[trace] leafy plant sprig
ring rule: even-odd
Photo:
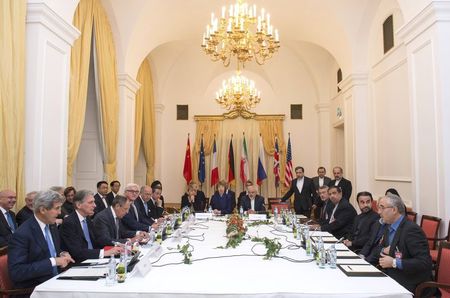
[[[192,254],[190,250],[189,251],[190,245],[188,241],[185,245],[181,246],[178,243],[177,248],[182,255],[183,253],[184,258],[183,260],[184,264],[192,264],[191,258],[192,256]]]
[[[261,225],[268,225],[270,223],[269,220],[257,220],[259,221],[254,221],[247,224],[248,227],[253,227]]]
[[[266,237],[262,238],[258,237],[253,237],[252,240],[254,242],[259,242],[264,244],[266,248],[266,253],[264,259],[268,260],[278,255],[280,250],[282,246],[277,240],[277,238],[273,239],[270,239]]]

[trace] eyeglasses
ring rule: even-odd
[[[139,190],[127,190],[127,192],[135,193],[139,193]]]
[[[394,206],[385,206],[379,205],[378,208],[379,209],[383,211],[384,210],[390,208],[394,208]]]

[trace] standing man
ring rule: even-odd
[[[242,200],[242,206],[244,211],[247,211],[248,214],[257,213],[266,211],[265,206],[265,198],[259,195],[258,194],[256,186],[252,185],[248,187],[248,195],[245,196]]]
[[[37,193],[36,191],[32,191],[26,195],[25,200],[26,205],[18,212],[16,216],[16,220],[19,226],[31,217],[33,216],[33,205],[34,199]]]
[[[372,206],[373,198],[370,192],[365,191],[357,193],[357,200],[361,213],[355,217],[352,233],[342,242],[348,247],[353,250],[361,250],[369,240],[373,232],[379,227],[378,222],[380,217],[377,213],[372,210]]]
[[[326,185],[327,187],[331,181],[331,179],[330,178],[326,176],[326,171],[325,167],[322,166],[318,168],[317,172],[318,176],[312,178],[317,193],[320,187]]]
[[[106,181],[99,181],[97,184],[97,193],[94,197],[96,206],[94,211],[94,215],[95,215],[101,211],[109,207],[110,205],[107,200],[108,189],[108,185]]]
[[[354,208],[348,201],[343,199],[342,192],[340,188],[335,186],[331,186],[328,191],[329,193],[331,203],[333,203],[334,207],[329,218],[327,222],[323,223],[320,227],[321,231],[326,231],[332,234],[338,239],[342,237],[347,237],[348,234],[351,233],[354,219],[357,214]]]
[[[335,179],[330,182],[328,186],[337,186],[341,188],[342,192],[342,197],[348,201],[349,201],[350,197],[352,193],[352,185],[351,181],[347,180],[348,179],[343,178],[343,170],[342,168],[337,166],[333,168],[333,174]]]
[[[379,254],[379,264],[383,269],[384,272],[414,294],[416,288],[420,283],[432,280],[432,261],[430,256],[428,243],[425,235],[421,228],[416,224],[406,219],[405,212],[405,205],[399,196],[389,194],[379,200],[378,212],[385,223],[390,225],[385,232],[382,242],[383,248]]]
[[[37,192],[34,202],[34,216],[22,224],[12,236],[8,249],[8,268],[11,279],[16,287],[21,288],[25,288],[34,287],[58,274],[58,268],[65,268],[69,263],[74,262],[69,253],[65,252],[61,252],[59,235],[55,224],[57,217],[60,213],[63,197],[53,190]]]
[[[304,176],[304,168],[300,166],[295,167],[296,178],[291,182],[291,186],[288,192],[282,197],[281,201],[284,202],[290,198],[294,193],[294,207],[296,214],[301,214],[310,217],[311,206],[312,206],[313,195],[315,192],[314,184],[310,178]]]
[[[113,200],[119,193],[119,192],[121,185],[119,181],[115,180],[110,183],[110,187],[111,191],[108,193],[106,198],[109,205],[111,205]]]
[[[16,202],[16,193],[10,190],[4,190],[0,192],[0,247],[7,246],[10,239],[17,228],[15,213],[11,210],[14,206]]]
[[[76,210],[66,217],[60,227],[60,232],[62,243],[62,247],[68,250],[70,254],[76,262],[81,262],[87,259],[97,259],[119,254],[123,250],[119,247],[114,247],[105,251],[102,246],[97,243],[94,233],[94,227],[90,217],[94,214],[95,204],[93,193],[87,190],[79,190],[72,200]]]

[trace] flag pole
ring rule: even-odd
[[[242,191],[245,191],[245,187],[246,181],[242,181]],[[245,131],[243,131],[243,138],[245,138]]]

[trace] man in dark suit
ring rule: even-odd
[[[346,237],[351,231],[353,226],[353,222],[355,217],[357,213],[353,206],[346,200],[343,199],[342,195],[342,191],[339,187],[331,186],[328,191],[329,193],[331,203],[333,203],[334,207],[332,212],[328,221],[320,225],[320,229],[323,231],[326,231],[332,234],[337,238]]]
[[[150,200],[152,196],[152,190],[150,186],[146,185],[143,185],[140,190],[140,194],[136,200],[135,199],[134,203],[139,213],[139,221],[144,224],[150,225],[155,231],[159,226],[158,222],[153,220],[150,215],[150,208],[148,203]]]
[[[109,207],[110,205],[107,200],[108,186],[107,182],[105,181],[99,181],[97,184],[97,193],[94,197],[96,206],[94,212],[94,216],[101,211]]]
[[[257,188],[252,185],[247,188],[248,190],[248,195],[243,198],[242,201],[242,205],[244,212],[246,212],[250,214],[255,213],[264,212],[266,211],[265,206],[265,198],[257,194]]]
[[[162,217],[163,211],[164,213],[163,203],[161,199],[161,196],[162,188],[160,184],[155,184],[157,185],[152,186],[152,194],[150,199],[148,203],[149,209],[150,207],[149,213],[150,217],[155,221]]]
[[[245,184],[245,190],[240,193],[237,200],[237,206],[236,206],[238,210],[239,210],[242,203],[243,198],[247,196],[248,194],[248,187],[253,185],[253,182],[251,180],[247,180]]]
[[[7,246],[10,239],[17,228],[15,213],[11,210],[14,206],[16,202],[16,193],[10,190],[4,190],[0,192],[0,247]]]
[[[361,250],[368,241],[374,230],[378,228],[379,215],[372,210],[372,206],[373,198],[370,192],[363,191],[357,194],[357,200],[361,213],[355,217],[352,231],[347,238],[343,242],[346,246],[355,251]]]
[[[96,215],[93,221],[94,225],[94,236],[99,246],[109,246],[113,245],[117,242],[126,243],[127,238],[131,238],[132,242],[138,241],[139,242],[144,238],[145,234],[127,229],[122,222],[122,218],[129,212],[131,202],[123,196],[117,195],[113,201],[113,204]]]
[[[384,272],[408,290],[414,293],[416,288],[420,283],[432,280],[432,261],[430,256],[428,243],[425,235],[421,228],[416,224],[406,219],[405,212],[405,206],[401,198],[395,195],[389,194],[379,200],[378,212],[385,223],[390,225],[385,232],[382,243],[384,247],[379,255],[379,264]]]
[[[351,181],[347,180],[348,179],[343,178],[343,169],[340,167],[334,167],[333,170],[333,174],[335,179],[330,182],[328,186],[339,186],[341,189],[343,198],[349,201],[350,198],[352,193],[352,185]]]
[[[321,200],[319,194],[319,188],[322,186],[328,186],[331,181],[331,179],[330,178],[326,176],[326,169],[322,166],[317,169],[318,176],[312,178],[314,185],[315,189],[313,205],[312,204],[312,209],[314,209],[315,213],[315,217],[318,218],[320,217],[319,210],[320,212],[320,208],[316,208],[321,204]]]
[[[95,259],[107,257],[121,253],[122,248],[116,247],[105,251],[102,246],[99,246],[94,235],[94,226],[90,217],[94,214],[95,200],[92,192],[85,190],[79,190],[72,200],[76,210],[66,217],[60,227],[60,234],[62,242],[62,248],[67,250],[76,262],[81,262],[87,259]]]
[[[129,211],[122,219],[123,223],[128,230],[137,231],[150,232],[152,228],[150,224],[146,223],[143,223],[142,218],[144,216],[139,210],[135,204],[139,195],[139,185],[132,183],[128,183],[125,188],[125,197],[131,202]]]
[[[65,268],[69,263],[74,262],[69,253],[65,252],[61,252],[59,235],[56,226],[54,225],[59,214],[63,199],[61,195],[54,191],[48,190],[36,194],[34,205],[34,216],[21,225],[13,235],[10,242],[8,250],[8,266],[10,277],[16,287],[23,288],[34,287],[58,274],[58,268]]]
[[[17,213],[16,218],[17,223],[19,226],[27,220],[33,216],[33,204],[35,196],[38,193],[35,191],[28,193],[25,198],[25,203],[26,205]]]
[[[159,188],[161,190],[161,194],[159,195],[159,199],[161,202],[161,207],[164,208],[164,198],[162,194],[162,183],[158,180],[156,180],[152,182],[150,186],[152,189]]]
[[[311,207],[312,205],[313,195],[315,192],[314,184],[310,178],[304,176],[304,168],[298,165],[295,169],[297,178],[291,182],[291,186],[288,192],[282,197],[281,201],[285,202],[287,200],[294,194],[294,207],[296,214],[302,214],[308,217],[310,216]]]
[[[119,194],[119,192],[121,185],[119,181],[115,180],[110,183],[110,187],[111,191],[107,194],[106,198],[108,205],[111,205],[113,200],[115,197],[115,196]]]
[[[334,206],[332,202],[331,202],[329,198],[330,198],[328,191],[329,187],[326,185],[324,185],[319,187],[319,194],[320,202],[317,204],[318,216],[316,217],[319,224],[325,224],[329,219],[334,208]]]

